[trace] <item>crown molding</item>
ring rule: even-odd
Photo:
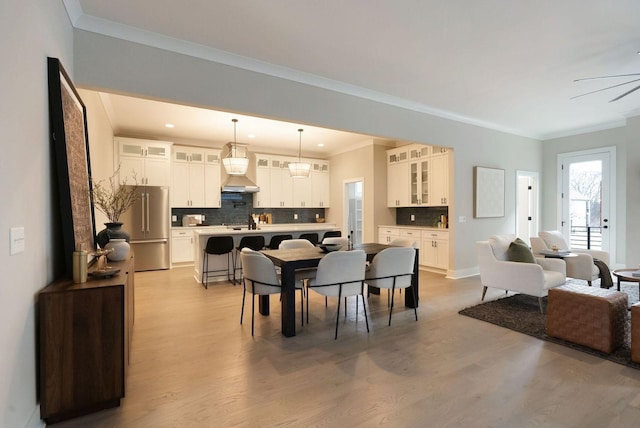
[[[561,131],[554,133],[545,134],[541,139],[543,142],[549,140],[573,136],[595,132],[604,130],[617,128],[626,126],[627,120],[624,118],[618,120],[605,122],[593,125]]]
[[[84,15],[82,8],[78,0],[63,0],[63,3],[68,16],[73,26],[76,27],[78,21],[79,21],[80,17]]]

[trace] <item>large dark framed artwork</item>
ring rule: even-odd
[[[94,211],[91,193],[91,174],[86,114],[86,108],[65,70],[57,58],[48,58],[49,113],[50,117],[50,139],[55,160],[58,184],[62,234],[64,251],[65,271],[70,277],[73,271],[72,262],[74,248],[83,249],[90,252],[96,249]]]

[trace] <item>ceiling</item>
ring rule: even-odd
[[[545,139],[622,125],[627,117],[640,114],[640,90],[616,102],[608,101],[639,84],[632,84],[573,99],[577,95],[631,80],[623,78],[574,82],[578,78],[608,75],[640,73],[640,0],[542,0],[523,3],[510,0],[473,0],[331,1],[245,0],[241,2],[194,0],[188,2],[148,0],[63,0],[75,27],[129,39],[152,41],[156,46],[194,52],[194,46],[217,61],[465,122],[539,139]],[[297,124],[280,136],[297,142]],[[238,124],[238,135],[249,130],[242,119]],[[304,132],[303,143],[312,142],[311,132]],[[229,123],[227,141],[233,134]]]

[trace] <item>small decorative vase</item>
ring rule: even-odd
[[[121,261],[125,260],[130,250],[130,246],[128,242],[124,239],[110,239],[108,243],[106,244],[105,249],[114,249],[107,254],[107,258],[111,261]]]
[[[123,239],[127,242],[129,242],[130,238],[127,232],[121,229],[123,223],[119,222],[113,222],[111,223],[104,223],[106,228],[100,231],[96,236],[96,240],[100,248],[106,248],[106,244],[112,239]]]

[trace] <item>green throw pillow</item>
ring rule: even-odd
[[[509,246],[507,253],[508,260],[517,262],[536,263],[536,261],[532,251],[524,241],[517,237]]]

